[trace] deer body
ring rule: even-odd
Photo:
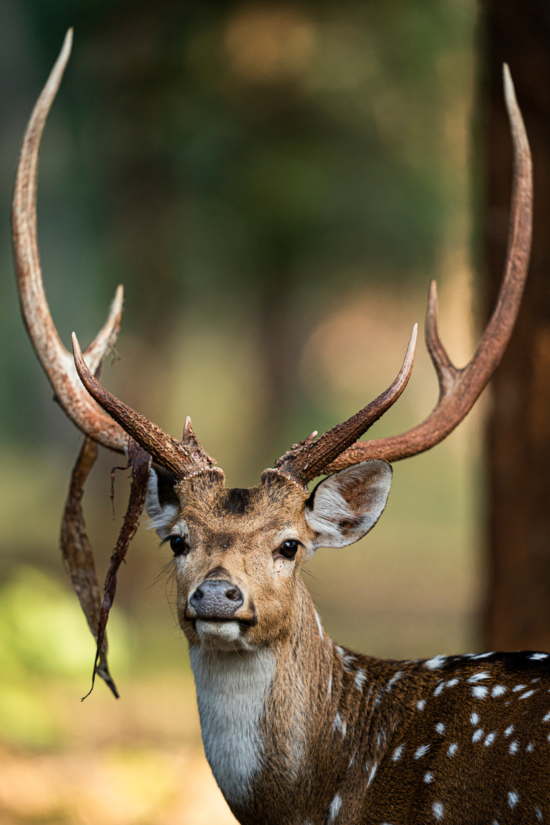
[[[323,630],[299,571],[320,546],[338,550],[360,539],[374,526],[384,510],[391,485],[391,462],[428,450],[445,438],[465,417],[497,368],[513,329],[527,273],[531,235],[532,174],[528,142],[509,73],[505,69],[505,96],[511,127],[514,161],[509,245],[499,299],[476,352],[464,370],[454,367],[438,336],[436,284],[431,286],[426,317],[426,343],[439,380],[440,396],[434,411],[420,424],[400,435],[361,443],[357,441],[403,393],[412,371],[416,338],[415,326],[400,372],[390,387],[355,415],[318,438],[316,432],[294,446],[263,474],[259,486],[247,490],[226,488],[224,474],[201,446],[188,419],[179,441],[107,392],[94,375],[117,336],[122,313],[122,288],[118,289],[108,321],[83,355],[73,334],[74,362],[57,335],[44,294],[36,233],[36,178],[41,135],[71,50],[70,31],[25,132],[17,173],[12,218],[17,281],[23,315],[34,346],[62,408],[89,440],[131,457],[133,474],[129,509],[113,559],[120,564],[145,503],[153,527],[174,552],[178,618],[189,645],[206,754],[219,786],[242,825],[417,825],[442,822],[458,825],[499,825],[550,821],[550,655],[543,653],[465,655],[404,662],[378,660],[335,646]],[[93,561],[79,579],[82,559],[91,556],[80,508],[83,482],[93,462],[93,451],[83,450],[73,474],[75,502],[67,507],[63,534],[76,552],[75,586],[97,641],[96,671],[109,683],[104,628],[115,590],[117,566],[109,569],[103,606],[99,604]],[[311,493],[308,484],[321,475],[327,476]]]
[[[271,476],[267,490],[227,491],[220,473],[206,472],[178,486],[180,508],[160,503],[154,470],[148,502],[161,536],[185,535],[189,550],[175,561],[180,621],[189,643],[206,755],[218,784],[237,818],[244,825],[287,823],[291,825],[360,825],[419,825],[430,822],[469,823],[550,822],[550,655],[545,653],[475,654],[404,662],[371,658],[335,645],[323,629],[296,562],[272,557],[283,537],[293,535],[303,542],[303,558],[307,558],[317,542],[339,544],[345,539],[349,518],[331,522],[332,533],[323,533],[323,520],[357,503],[357,474],[366,465],[370,491],[373,483],[372,464],[380,464],[379,488],[390,483],[382,462],[368,462],[353,469],[355,483],[348,488],[344,482],[350,471],[338,473],[319,485],[312,500],[283,477]],[[238,620],[210,621],[198,618],[191,596],[207,582],[227,583],[242,590],[243,600],[233,613]],[[384,508],[385,496],[361,501],[373,517]],[[158,520],[164,510],[167,521],[159,528]],[[304,503],[310,514],[300,523]]]

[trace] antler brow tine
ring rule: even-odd
[[[215,462],[203,449],[192,430],[189,418],[185,428],[193,434],[185,441],[178,441],[164,432],[156,425],[118,399],[103,387],[88,368],[85,362],[76,336],[73,331],[72,338],[75,366],[84,387],[101,407],[145,450],[164,467],[170,471],[180,480],[200,470],[211,468]]]
[[[12,211],[13,243],[17,285],[22,314],[33,346],[61,406],[67,415],[85,434],[107,447],[119,451],[123,451],[129,439],[121,427],[100,409],[84,389],[76,373],[72,357],[62,344],[52,319],[44,291],[36,231],[36,193],[38,158],[41,139],[47,116],[54,100],[70,55],[72,42],[72,28],[67,33],[60,53],[33,111],[24,136],[17,170]],[[116,340],[120,327],[123,304],[123,287],[118,286],[106,323],[85,352],[90,370],[94,373]]]
[[[331,473],[368,459],[379,458],[392,462],[426,451],[444,439],[466,416],[498,367],[509,340],[518,314],[528,269],[532,230],[532,164],[528,140],[508,66],[503,64],[504,92],[512,139],[514,161],[511,210],[507,252],[503,279],[495,308],[473,357],[463,369],[455,368],[439,338],[437,327],[437,297],[435,282],[431,284],[426,319],[426,342],[439,382],[439,398],[435,409],[421,424],[400,435],[353,444],[325,468],[325,472]]]

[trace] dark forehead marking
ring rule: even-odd
[[[255,490],[243,488],[230,488],[223,490],[217,501],[217,510],[221,513],[233,515],[245,515],[249,510],[255,498]]]

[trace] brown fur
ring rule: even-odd
[[[424,823],[493,823],[550,821],[550,657],[527,654],[493,654],[485,658],[459,657],[407,662],[373,659],[334,645],[317,622],[313,604],[298,572],[314,536],[304,517],[308,493],[275,471],[266,471],[260,485],[247,491],[226,490],[221,472],[206,471],[180,483],[176,488],[192,549],[182,571],[177,572],[179,619],[191,646],[201,644],[188,603],[189,594],[206,578],[225,578],[240,588],[246,600],[235,616],[246,624],[242,631],[248,648],[270,649],[277,663],[260,724],[263,747],[260,774],[255,778],[246,803],[231,806],[242,825],[322,824],[355,825],[420,825]],[[290,532],[305,545],[293,563],[277,557],[279,542]],[[226,656],[247,655],[238,650]]]

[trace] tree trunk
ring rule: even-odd
[[[487,269],[489,307],[493,307],[502,275],[507,235],[511,176],[511,143],[503,102],[502,62],[509,64],[533,153],[535,190],[534,207],[534,240],[530,271],[518,323],[507,352],[493,382],[493,403],[488,425],[488,585],[484,621],[485,645],[492,649],[550,649],[550,4],[545,0],[485,0],[485,73],[488,113],[484,160],[488,170],[484,240]]]

